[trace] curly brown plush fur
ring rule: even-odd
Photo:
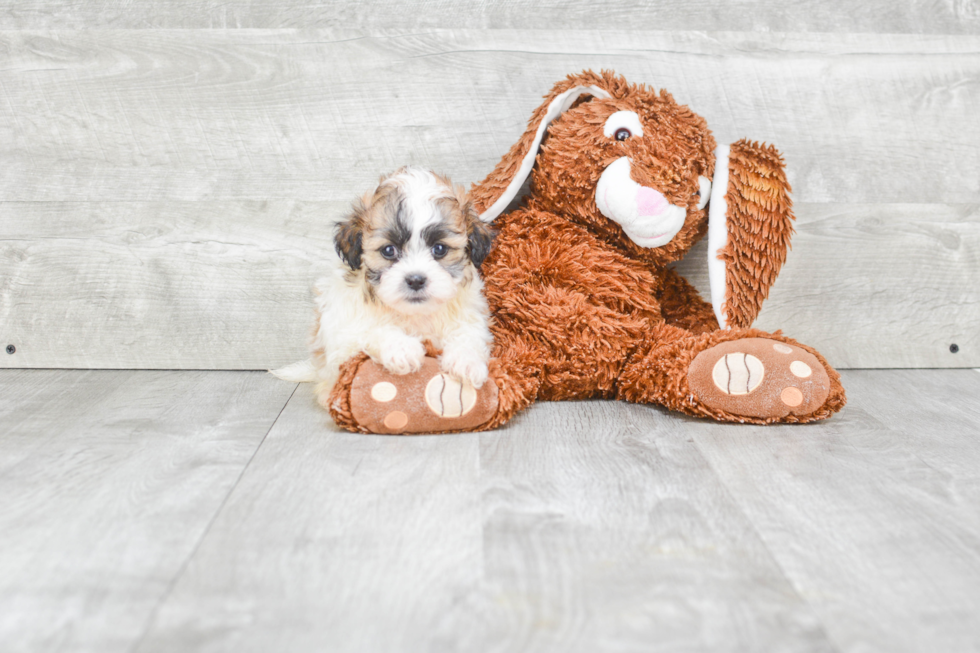
[[[734,228],[730,229],[728,245],[721,251],[721,257],[734,273],[728,275],[727,309],[731,324],[748,327],[761,309],[762,304],[784,261],[793,231],[792,223],[783,216],[791,216],[792,203],[789,194],[791,188],[785,177],[783,159],[774,147],[742,140],[733,145],[730,161],[729,190],[726,194],[728,217]],[[756,252],[756,257],[739,256],[740,252]]]
[[[603,398],[657,404],[686,413],[729,422],[798,423],[826,418],[843,407],[845,398],[838,375],[818,352],[788,338],[749,328],[784,260],[792,230],[791,204],[781,156],[774,148],[743,140],[730,147],[727,193],[728,239],[719,256],[727,265],[724,313],[729,329],[720,329],[713,309],[688,282],[666,265],[680,259],[708,232],[708,212],[699,195],[699,177],[714,178],[716,143],[703,119],[665,93],[632,84],[610,72],[585,72],[560,81],[531,116],[527,131],[489,175],[472,189],[471,198],[479,211],[486,211],[510,189],[532,147],[539,124],[568,90],[591,88],[550,124],[531,171],[530,195],[522,207],[495,219],[499,234],[482,270],[493,319],[494,353],[490,374],[497,391],[497,413],[475,430],[497,428],[534,401]],[[672,205],[687,209],[683,225],[669,242],[659,247],[641,247],[596,206],[597,183],[609,164],[628,156],[632,181],[659,192]],[[607,117],[618,111],[636,112],[643,124],[643,136],[618,140],[602,133]],[[342,425],[355,431],[342,387],[334,393],[335,416]],[[723,386],[743,361],[747,394]],[[716,387],[729,394],[718,400]]]

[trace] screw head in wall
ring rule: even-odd
[[[11,355],[15,353],[16,351],[16,347],[12,344],[8,344],[6,347],[6,353]]]
[[[950,345],[949,350],[950,352],[954,354],[958,352],[959,350],[959,346],[955,343]]]

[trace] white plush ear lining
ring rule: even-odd
[[[710,287],[711,303],[720,328],[728,329],[727,319],[723,309],[726,291],[726,263],[719,258],[719,253],[726,245],[728,237],[726,196],[728,189],[730,145],[717,145],[715,160],[715,170],[708,209],[709,224],[708,231],[708,267]]]
[[[589,94],[598,98],[607,99],[611,97],[608,92],[594,85],[588,86],[577,86],[556,96],[549,105],[547,111],[537,128],[534,140],[525,156],[517,173],[511,181],[502,195],[486,210],[479,217],[485,222],[491,222],[502,213],[515,197],[531,171],[539,148],[547,128],[557,117],[570,108],[573,103],[582,95]]]

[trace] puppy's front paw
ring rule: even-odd
[[[424,345],[418,340],[405,336],[405,337],[391,340],[385,343],[380,352],[381,365],[392,374],[403,375],[418,371],[421,367],[426,353]]]
[[[487,361],[475,353],[463,351],[447,351],[440,358],[440,366],[442,371],[461,381],[467,381],[476,388],[481,388],[488,378],[488,368]]]

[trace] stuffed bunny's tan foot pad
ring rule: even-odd
[[[491,378],[479,390],[467,382],[462,382],[441,371],[437,358],[425,357],[421,370],[405,375],[394,375],[373,361],[367,360],[359,367],[351,385],[350,400],[352,415],[359,425],[373,433],[384,434],[412,434],[470,430],[490,420],[497,411],[497,388]]]
[[[763,338],[747,338],[722,343],[700,353],[693,361],[688,372],[689,386],[701,401],[710,408],[723,410],[731,414],[759,418],[781,418],[791,414],[798,416],[808,415],[823,405],[829,395],[830,381],[825,369],[815,356],[797,346]]]

